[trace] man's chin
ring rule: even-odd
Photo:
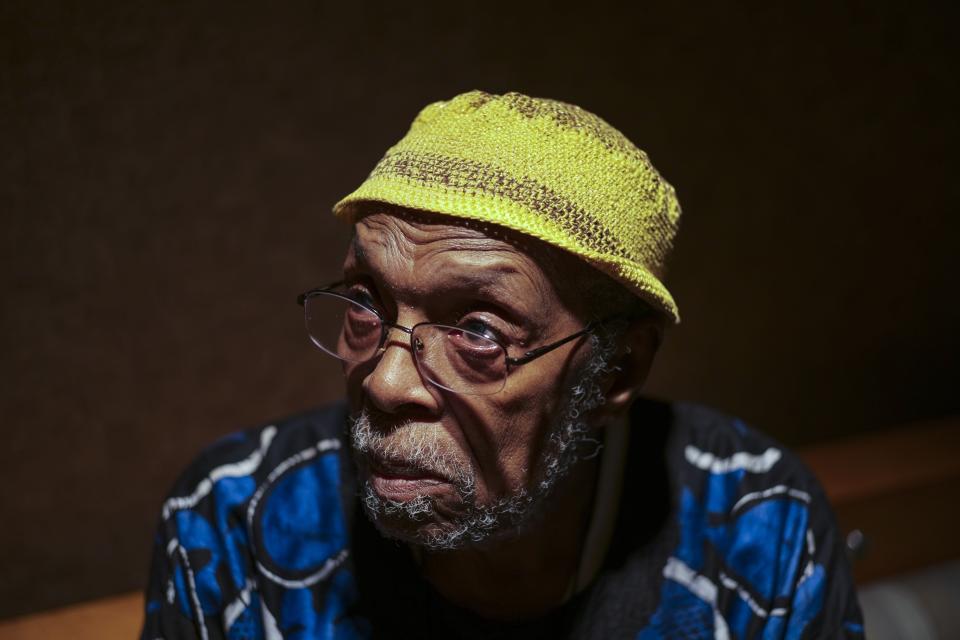
[[[368,515],[379,533],[385,538],[412,545],[427,548],[433,548],[437,546],[437,541],[446,538],[447,530],[441,525],[431,522],[413,522],[408,519],[394,515],[373,514],[368,511]]]
[[[375,488],[369,477],[364,483],[364,505],[367,516],[383,536],[433,551],[454,551],[466,548],[488,548],[520,533],[524,524],[529,524],[534,513],[529,497],[524,494],[503,500],[490,507],[479,507],[460,496],[428,496],[420,494],[407,501],[387,500]]]
[[[368,517],[382,535],[389,538],[412,544],[431,547],[439,540],[449,537],[449,533],[457,528],[455,522],[444,516],[445,509],[440,508],[435,496],[430,496],[420,493],[407,495],[407,486],[401,490],[390,487],[385,491],[378,489],[376,479],[368,479],[365,483],[363,504]]]

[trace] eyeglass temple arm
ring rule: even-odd
[[[527,352],[523,356],[517,357],[507,357],[506,362],[512,366],[516,366],[525,364],[577,338],[590,332],[600,324],[599,322],[592,322],[583,329],[557,342],[540,347]]]
[[[509,365],[516,366],[525,364],[583,335],[591,332],[598,327],[609,322],[622,319],[633,320],[647,314],[624,313],[610,316],[601,320],[591,322],[580,331],[564,338],[557,342],[540,347],[527,352],[523,356],[517,357],[507,357],[506,360]]]

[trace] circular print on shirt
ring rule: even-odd
[[[257,558],[268,571],[266,577],[295,581],[310,581],[312,575],[324,570],[328,561],[337,556],[346,546],[346,531],[339,491],[339,455],[330,451],[296,464],[260,488],[263,492],[253,514],[253,527]]]

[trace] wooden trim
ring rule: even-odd
[[[801,457],[820,479],[831,502],[843,534],[859,529],[865,537],[863,551],[854,561],[855,578],[862,583],[960,557],[960,550],[956,543],[956,533],[960,528],[960,429],[959,417],[912,425],[809,447],[800,451]]]
[[[24,616],[0,622],[0,640],[48,640],[56,638],[70,638],[74,640],[127,640],[138,637],[143,620],[143,596],[139,591]]]

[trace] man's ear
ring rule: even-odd
[[[663,321],[658,318],[649,317],[634,321],[621,339],[621,343],[611,365],[613,369],[608,375],[605,392],[605,403],[596,411],[604,417],[615,417],[625,412],[637,396],[646,380],[657,351],[662,341],[664,328]]]

